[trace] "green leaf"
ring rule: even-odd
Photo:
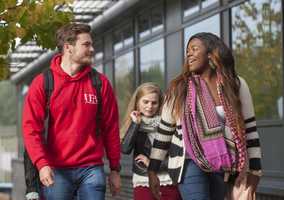
[[[73,0],[23,0],[21,4],[17,6],[17,0],[0,0],[0,12],[6,9],[9,9],[1,15],[1,20],[2,18],[8,24],[0,26],[0,54],[5,55],[11,50],[15,48],[15,40],[18,36],[21,40],[21,43],[24,44],[29,41],[34,40],[41,46],[45,48],[55,49],[55,34],[56,30],[64,24],[69,22],[74,18],[72,13],[59,12],[54,9],[55,5],[59,5],[73,2]],[[9,73],[8,62],[1,60],[0,80],[7,78]]]
[[[1,0],[0,3],[0,13],[2,13],[5,9],[5,1],[3,1]]]
[[[16,6],[17,2],[17,0],[6,0],[6,8],[12,8]]]

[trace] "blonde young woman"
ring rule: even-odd
[[[163,99],[161,90],[156,84],[148,82],[141,85],[137,88],[132,97],[128,106],[123,127],[121,132],[122,134],[121,138],[123,138],[121,147],[123,153],[130,154],[133,150],[133,176],[132,180],[134,189],[134,200],[155,200],[149,188],[149,183],[147,173],[147,168],[149,164],[149,158],[155,136],[156,137],[158,125],[160,121],[160,109]],[[161,200],[180,200],[181,198],[176,186],[172,185],[172,181],[167,172],[167,163],[163,161],[157,172],[160,181],[161,191]]]
[[[231,51],[218,36],[210,33],[198,33],[190,38],[187,47],[187,53],[183,72],[171,82],[166,94],[165,102],[161,115],[161,121],[158,131],[158,135],[155,139],[150,157],[149,174],[150,187],[156,199],[160,199],[159,188],[159,180],[156,173],[165,157],[169,155],[168,171],[174,183],[177,183],[183,200],[221,200],[225,198],[228,182],[239,183],[246,179],[245,185],[249,188],[249,196],[253,196],[261,175],[261,154],[258,134],[256,130],[256,126],[254,110],[250,92],[246,81],[237,75],[234,68],[234,59]]]

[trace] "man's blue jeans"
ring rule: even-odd
[[[183,200],[222,200],[225,198],[226,190],[226,185],[223,180],[224,174],[225,173],[207,173],[203,171],[195,164],[193,160],[189,159],[186,159],[183,174],[182,180],[178,187]]]
[[[43,193],[45,200],[104,200],[105,196],[106,186],[106,179],[104,171],[103,166],[93,166],[91,167],[76,168],[66,169],[54,169],[54,185],[49,187],[43,187]]]

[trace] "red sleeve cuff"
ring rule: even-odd
[[[49,162],[48,164],[47,160],[43,159],[40,159],[40,160],[36,162],[36,166],[38,170],[39,170],[45,166],[49,166]]]
[[[121,166],[119,160],[111,160],[109,161],[110,165],[109,163],[110,167],[111,170],[115,169],[115,170],[120,168]]]

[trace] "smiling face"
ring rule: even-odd
[[[138,111],[142,113],[141,114],[147,117],[152,117],[158,112],[159,106],[159,95],[156,93],[150,93],[143,96],[139,99],[137,107],[138,107]]]
[[[190,73],[191,72],[193,72],[199,74],[210,68],[209,65],[209,60],[207,50],[205,46],[200,39],[194,38],[189,43],[187,49],[187,60]]]

